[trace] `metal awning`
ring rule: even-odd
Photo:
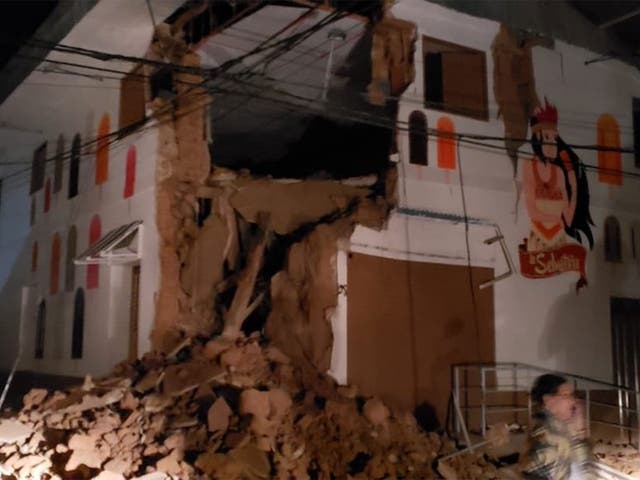
[[[74,259],[75,265],[92,264],[125,264],[138,262],[140,260],[142,251],[142,221],[139,220],[123,225],[110,231],[102,237]]]

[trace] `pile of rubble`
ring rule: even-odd
[[[621,472],[634,478],[640,478],[640,453],[636,447],[627,443],[600,440],[595,443],[593,450],[598,461],[607,465]]]
[[[96,381],[87,377],[83,385],[66,392],[31,391],[24,397],[24,408],[15,419],[0,422],[0,473],[4,478],[101,479],[143,478],[147,480],[173,478],[267,479],[394,478],[434,478],[432,464],[436,455],[453,451],[453,445],[434,434],[423,434],[410,413],[393,412],[378,399],[358,397],[353,387],[337,387],[329,377],[319,375],[314,390],[304,388],[299,370],[275,347],[263,344],[259,335],[234,340],[186,341],[169,354],[148,354],[136,363],[119,365],[110,376]],[[497,478],[495,467],[476,456],[450,462],[460,479]]]

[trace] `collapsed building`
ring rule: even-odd
[[[3,297],[3,365],[55,375],[97,378],[65,394],[30,393],[19,419],[37,429],[23,452],[13,444],[2,451],[10,475],[52,468],[55,475],[143,475],[155,469],[183,478],[201,474],[258,478],[331,478],[429,477],[435,456],[453,452],[453,445],[426,434],[402,413],[428,402],[432,430],[451,424],[453,365],[516,364],[504,375],[482,375],[482,420],[473,394],[458,401],[470,429],[486,434],[487,422],[525,423],[527,379],[517,380],[517,363],[572,372],[600,383],[593,389],[626,412],[617,425],[633,429],[633,391],[637,389],[635,327],[638,244],[633,148],[638,70],[617,58],[604,67],[589,66],[593,52],[573,45],[572,38],[559,38],[417,0],[395,2],[151,2],[152,10],[102,0],[58,44],[35,45],[49,70],[34,72],[2,105],[16,124],[33,124],[33,114],[18,111],[31,95],[54,107],[43,111],[32,162],[29,186],[3,181],[2,217],[2,227],[32,219],[27,233],[7,232],[16,267],[6,270]],[[558,131],[575,156],[576,187],[564,188],[565,170],[542,179],[529,143],[531,117]],[[586,111],[573,83],[589,75],[600,86],[616,81],[617,94],[603,95]],[[461,478],[497,478],[505,473],[480,455],[456,464]],[[355,442],[334,459],[309,425],[331,431],[333,418],[340,418],[333,437]],[[511,409],[486,419],[485,389],[503,388]],[[568,216],[556,218],[542,187],[563,198],[579,197]],[[123,25],[103,38],[94,33],[103,24]],[[128,447],[144,438],[145,448],[116,448],[125,437]],[[78,445],[89,442],[104,445],[87,453]],[[474,384],[466,374],[456,393]],[[65,81],[76,87],[56,98]],[[85,66],[68,65],[80,54]],[[616,384],[627,388],[624,403]],[[391,458],[379,449],[397,448]]]

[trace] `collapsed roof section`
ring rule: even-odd
[[[393,74],[376,63],[384,63],[389,45],[384,44],[392,37],[392,49],[409,51],[413,46],[414,28],[410,23],[392,19],[396,29],[391,35],[388,24],[382,32],[370,22],[382,17],[382,2],[286,2],[242,2],[233,6],[228,2],[215,2],[188,10],[186,6],[171,17],[173,31],[182,29],[185,40],[199,55],[203,69],[218,69],[205,83],[211,96],[210,118],[211,134],[209,146],[213,165],[236,169],[247,169],[253,174],[284,178],[345,178],[385,172],[393,146],[393,135],[399,90],[395,86],[405,82],[390,78],[382,88],[372,88],[373,80],[380,71],[389,77],[396,76],[398,71],[413,71],[413,55],[393,54],[408,65],[398,64]],[[379,32],[386,39],[378,42],[387,48],[374,48]]]

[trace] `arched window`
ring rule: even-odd
[[[128,198],[134,195],[135,189],[136,158],[136,150],[135,146],[131,146],[128,150],[127,154],[126,165],[126,172],[124,190],[124,199]]]
[[[608,151],[598,150],[599,181],[611,185],[622,185],[621,166],[621,153],[618,151]],[[618,123],[613,116],[606,114],[599,117],[597,123],[597,146],[619,149],[621,144],[620,137],[620,131]]]
[[[74,302],[73,324],[72,337],[72,352],[71,357],[74,359],[82,358],[83,350],[84,320],[84,292],[80,287],[76,292]]]
[[[51,198],[51,185],[50,178],[47,178],[45,183],[44,196],[44,212],[46,213],[48,212],[50,208]]]
[[[428,165],[427,136],[427,119],[423,112],[416,110],[411,113],[409,117],[409,145],[410,163],[418,165]]]
[[[31,271],[36,273],[38,266],[38,242],[34,241],[32,245]]]
[[[40,359],[44,358],[45,340],[46,316],[46,304],[44,300],[39,303],[36,322],[35,350],[35,358]]]
[[[609,262],[621,262],[622,258],[621,249],[620,225],[618,220],[612,216],[608,216],[605,221],[605,240],[604,244],[605,250],[605,260]]]
[[[109,157],[109,142],[110,118],[108,114],[104,114],[101,119],[98,129],[97,136],[96,165],[95,180],[96,185],[99,185],[107,181],[108,177]]]
[[[63,167],[64,163],[64,136],[60,134],[57,141],[56,154],[54,166],[54,176],[53,193],[58,193],[62,188]]]
[[[438,149],[438,167],[443,169],[454,170],[456,167],[456,147],[454,135],[455,135],[455,128],[453,123],[449,117],[443,116],[438,119],[437,127],[438,133],[438,139],[437,143]]]
[[[87,265],[86,289],[94,289],[99,287],[99,265],[95,264]],[[89,232],[89,246],[90,246],[100,239],[101,233],[101,224],[99,215],[94,215],[91,221]]]
[[[71,149],[69,181],[68,198],[72,198],[78,195],[79,172],[81,151],[81,138],[79,134],[76,134],[73,139]]]
[[[59,234],[55,233],[53,237],[51,249],[50,270],[50,294],[53,295],[57,293],[59,288],[60,265],[61,247],[61,242]]]
[[[77,230],[75,226],[71,226],[68,233],[65,268],[65,291],[69,292],[74,290],[75,286],[75,268],[74,259],[76,255],[77,241]]]

